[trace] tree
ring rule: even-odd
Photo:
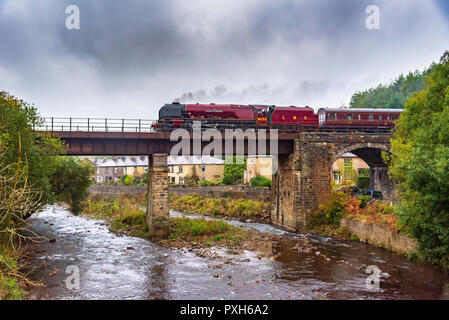
[[[433,67],[433,71],[426,80],[424,90],[414,94],[412,98],[408,100],[395,128],[394,137],[391,142],[391,159],[390,174],[397,183],[400,202],[398,209],[399,220],[409,229],[412,236],[417,239],[419,251],[430,261],[448,267],[449,263],[449,121],[449,51],[442,56],[440,63]]]
[[[28,216],[34,211],[53,200],[53,196],[49,179],[52,171],[55,166],[56,156],[64,152],[64,147],[60,139],[52,137],[49,135],[33,131],[33,127],[37,127],[42,124],[42,120],[34,107],[21,100],[5,92],[0,92],[0,147],[3,155],[0,161],[0,167],[4,167],[11,166],[11,169],[26,178],[26,182],[32,189],[37,191],[33,202],[36,206],[27,208],[27,211],[24,216]],[[19,187],[24,186],[25,180],[19,181]]]
[[[246,168],[246,159],[244,159],[244,163],[242,164],[237,164],[236,157],[237,156],[233,156],[233,163],[229,164],[225,163],[224,168],[223,180],[223,184],[229,185],[232,184],[236,184],[243,183],[244,176],[244,172]]]
[[[417,71],[411,72],[405,76],[402,74],[388,85],[379,85],[375,88],[371,88],[367,90],[355,92],[351,98],[350,107],[353,108],[373,108],[402,109],[407,100],[416,92],[422,90],[424,84],[424,80],[432,71],[435,65],[433,64],[422,72]]]
[[[76,214],[80,212],[81,208],[81,202],[88,196],[88,189],[92,181],[91,177],[95,172],[95,166],[89,161],[80,161],[79,159],[72,157],[58,157],[53,171],[50,177],[51,187],[52,185],[52,191],[57,201],[66,202],[70,205],[70,210]]]

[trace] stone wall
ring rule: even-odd
[[[198,194],[204,197],[216,198],[220,198],[228,196],[235,198],[241,198],[264,201],[270,201],[271,197],[271,190],[263,188],[258,188],[250,187],[243,185],[226,185],[222,186],[196,186],[190,187],[172,186],[168,188],[169,192],[177,196],[183,196],[191,194]]]
[[[407,254],[414,251],[416,244],[415,240],[403,235],[401,235],[396,232],[391,231],[387,226],[376,223],[367,224],[366,222],[360,220],[343,217],[340,221],[340,226],[348,230],[352,234],[357,236],[360,241],[388,249],[401,254]]]
[[[126,195],[145,195],[147,191],[147,186],[110,186],[94,185],[89,188],[89,196],[93,195],[97,195],[107,197],[118,197]]]
[[[186,187],[174,186],[168,187],[169,193],[179,196],[182,196],[192,194],[199,194],[205,197],[218,198],[226,196],[264,201],[270,201],[271,197],[271,190],[263,188],[256,188],[243,185],[234,185],[230,186],[202,186]],[[96,195],[108,197],[118,197],[126,195],[145,195],[147,191],[147,187],[143,186],[91,186],[89,189],[89,195]]]

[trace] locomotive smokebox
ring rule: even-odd
[[[185,104],[173,103],[171,104],[166,104],[160,109],[159,114],[159,119],[172,118],[183,118],[185,115]]]

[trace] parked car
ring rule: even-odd
[[[373,199],[378,200],[382,200],[382,195],[381,191],[375,190],[362,190],[357,194],[360,196],[369,196]]]
[[[358,187],[356,186],[344,186],[339,188],[335,190],[337,191],[341,191],[351,195],[358,195],[356,194],[360,191]]]

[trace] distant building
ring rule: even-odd
[[[148,165],[148,157],[140,156],[142,157],[121,157],[109,159],[104,159],[98,158],[94,159],[90,159],[96,167],[95,180],[96,183],[115,183],[119,182],[120,177],[124,175],[131,175],[135,177],[141,177],[147,171]]]
[[[247,161],[247,168],[245,172],[245,183],[249,184],[251,179],[257,176],[263,176],[272,181],[272,156],[248,156]]]
[[[357,183],[356,178],[359,176],[369,176],[369,165],[361,159],[355,155],[351,153],[346,153],[340,158],[336,160],[332,166],[332,176],[334,183],[342,185],[353,185]]]
[[[224,160],[209,156],[181,156],[175,157],[169,156],[167,160],[169,181],[170,183],[179,184],[184,184],[187,178],[192,176],[194,173],[198,176],[199,180],[207,180],[213,182],[220,182],[223,178],[224,164]]]

